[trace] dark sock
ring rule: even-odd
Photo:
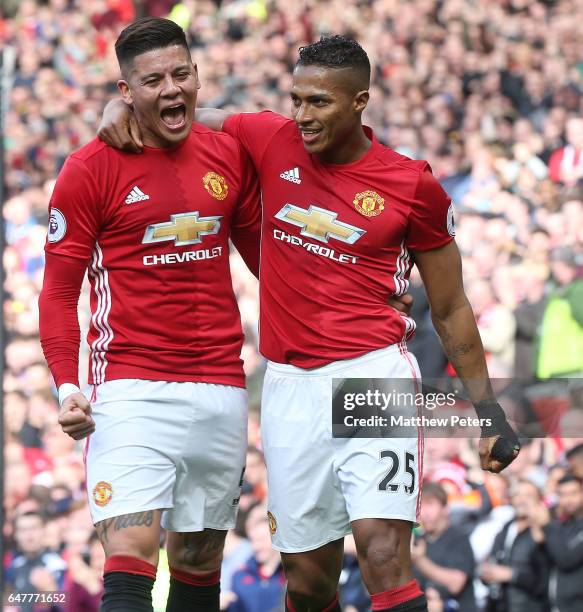
[[[339,602],[339,597],[337,593],[335,598],[324,608],[320,612],[341,612],[341,608]],[[293,605],[289,596],[286,592],[285,605],[285,612],[297,612]]]
[[[167,603],[166,612],[219,612],[220,582],[220,571],[212,574],[200,574],[185,572],[171,568],[170,588]]]
[[[371,596],[372,608],[373,612],[427,612],[427,601],[416,580],[411,580],[410,582],[395,588]]]
[[[148,562],[134,557],[121,555],[115,555],[107,558],[104,569],[104,592],[99,612],[153,612],[151,592],[156,576],[156,567]]]

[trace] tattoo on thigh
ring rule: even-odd
[[[184,548],[182,559],[183,563],[191,565],[201,562],[213,557],[222,550],[224,544],[225,532],[211,529],[198,533],[187,533],[183,534]]]
[[[99,522],[95,525],[97,532],[102,544],[108,543],[111,528],[115,532],[130,527],[137,527],[141,526],[150,527],[154,519],[154,510],[122,515]]]

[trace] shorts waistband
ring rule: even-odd
[[[311,376],[326,376],[341,372],[346,369],[372,361],[385,356],[407,352],[407,346],[403,341],[380,349],[375,350],[355,358],[332,362],[321,367],[310,369],[306,369],[288,364],[284,364],[271,361],[267,361],[267,371],[288,376],[298,376],[302,377]]]

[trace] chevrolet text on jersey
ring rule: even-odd
[[[148,266],[157,265],[164,265],[211,259],[221,256],[223,247],[219,246],[212,249],[203,249],[195,251],[190,251],[179,253],[172,253],[157,255],[148,255],[143,257],[143,264]]]
[[[275,239],[294,245],[303,247],[308,252],[316,254],[325,257],[342,264],[349,263],[356,264],[358,260],[358,257],[344,254],[337,254],[335,250],[324,246],[311,243],[304,241],[299,237],[288,234],[281,230],[274,229],[273,234]]]

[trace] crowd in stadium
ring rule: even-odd
[[[0,13],[0,38],[10,90],[6,95],[5,154],[6,299],[3,305],[7,330],[4,419],[6,577],[13,592],[66,590],[73,610],[98,610],[103,556],[85,502],[83,447],[61,432],[54,388],[39,345],[37,301],[42,281],[49,195],[66,156],[93,138],[105,103],[116,94],[118,71],[112,46],[121,28],[139,14],[168,15],[187,30],[202,83],[198,105],[250,111],[266,107],[288,115],[290,75],[299,46],[329,32],[351,34],[363,45],[372,60],[374,76],[365,122],[383,143],[412,158],[427,160],[455,203],[457,242],[463,255],[465,286],[478,322],[492,377],[507,381],[506,401],[547,437],[524,440],[523,453],[501,476],[481,472],[473,441],[456,438],[428,438],[425,450],[425,490],[421,524],[412,553],[416,570],[427,591],[431,610],[547,610],[574,611],[583,599],[583,393],[549,382],[550,377],[582,375],[583,369],[583,39],[580,34],[583,5],[576,0],[415,0],[345,0],[284,2],[280,0],[202,0],[131,2],[122,0],[26,0],[5,3],[5,14]],[[247,470],[238,528],[227,540],[222,593],[225,609],[264,612],[280,609],[284,582],[278,556],[271,548],[263,504],[267,489],[258,424],[263,361],[257,350],[257,284],[236,253],[232,257],[234,283],[246,335],[243,353],[252,402]],[[453,375],[430,323],[429,306],[416,272],[410,280],[418,331],[410,347],[427,379]],[[349,540],[341,582],[344,610],[368,610],[368,600],[359,577],[353,546]],[[160,570],[155,598],[163,602],[165,574]],[[79,308],[82,327],[87,327],[87,292]]]

